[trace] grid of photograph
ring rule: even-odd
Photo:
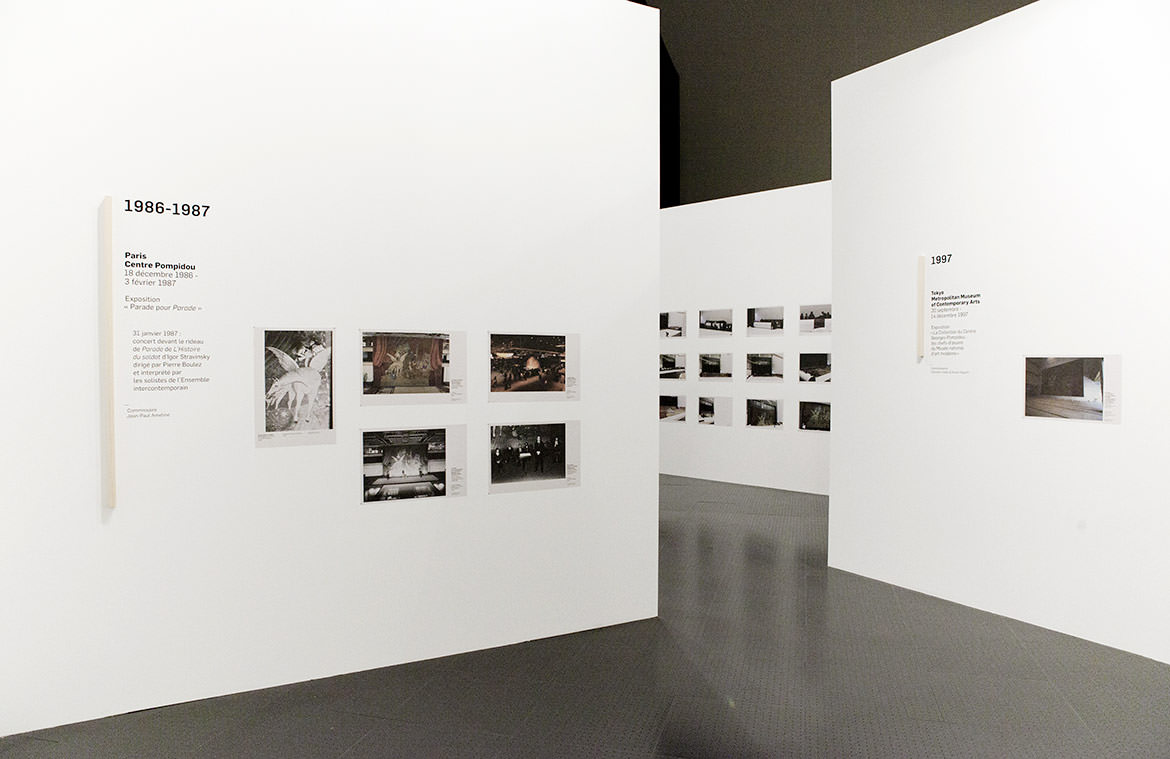
[[[828,430],[829,386],[832,381],[832,355],[829,350],[832,330],[832,305],[827,302],[795,305],[772,301],[776,305],[691,310],[697,314],[697,331],[692,320],[693,335],[688,338],[683,324],[686,311],[660,312],[661,337],[686,338],[677,342],[662,342],[659,356],[661,421],[685,421],[687,416],[671,403],[681,403],[685,393],[692,405],[689,424],[713,425],[729,423],[740,427],[824,431]],[[718,396],[713,394],[715,382],[725,383],[718,392],[730,393],[729,405],[722,416],[716,409]],[[678,314],[677,329],[668,329],[671,314]],[[792,404],[788,410],[790,425],[784,425],[786,403]],[[801,425],[800,409],[810,416]],[[704,341],[718,337],[727,338],[722,343]],[[796,324],[788,325],[788,316],[797,316]],[[710,352],[717,344],[719,352]]]

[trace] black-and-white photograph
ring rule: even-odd
[[[686,311],[672,311],[670,312],[660,312],[660,317],[659,336],[662,338],[668,338],[685,337],[686,333]]]
[[[686,397],[677,395],[660,395],[659,419],[663,422],[685,422],[686,401]]]
[[[1104,357],[1027,357],[1025,361],[1025,416],[1101,421],[1103,417],[1105,392]]]
[[[746,399],[746,423],[748,427],[767,428],[782,428],[782,402],[774,399]]]
[[[686,373],[686,358],[685,354],[660,354],[660,379],[685,379]]]
[[[800,334],[826,334],[831,332],[832,325],[831,304],[817,304],[800,306]]]
[[[368,502],[443,496],[447,494],[447,437],[445,428],[373,431],[363,432],[363,501]]]
[[[772,353],[748,353],[747,358],[747,380],[755,382],[761,381],[770,382],[782,381],[784,376],[783,362],[783,355]]]
[[[784,309],[781,305],[772,307],[747,308],[747,329],[746,333],[749,337],[758,336],[777,336],[783,334],[784,326]]]
[[[732,309],[715,309],[713,310],[699,310],[699,337],[725,337],[733,334]]]
[[[263,409],[264,433],[298,433],[333,429],[333,406],[331,353],[333,340],[332,330],[312,330],[300,331],[264,330],[262,358],[263,394],[258,403]]]
[[[720,354],[699,354],[700,369],[699,378],[728,378],[732,377],[732,360],[733,354],[729,353],[724,353]]]
[[[799,405],[800,429],[805,430],[830,431],[830,403],[801,401]]]
[[[799,359],[800,363],[799,370],[799,382],[831,382],[831,353],[801,353]]]
[[[491,393],[515,392],[563,392],[566,388],[566,337],[562,335],[492,334],[490,338],[491,348]]]
[[[731,426],[731,397],[698,397],[698,421],[699,425]]]
[[[564,479],[566,475],[566,425],[562,423],[543,424],[501,425],[491,427],[491,484],[529,481]]]
[[[422,393],[449,393],[451,388],[449,372],[451,343],[450,335],[442,333],[362,332],[362,365],[363,395],[377,395]]]

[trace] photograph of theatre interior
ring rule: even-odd
[[[565,390],[565,353],[566,339],[564,335],[491,334],[491,392],[556,392]]]
[[[685,396],[671,395],[660,395],[659,420],[666,422],[680,422],[685,421],[685,412],[686,400]]]
[[[685,379],[686,358],[686,354],[660,354],[660,379]]]
[[[446,429],[438,428],[363,432],[363,492],[365,502],[441,496],[445,495],[446,477]]]
[[[772,399],[746,399],[747,425],[753,427],[778,427],[782,425],[782,421],[777,401]]]
[[[1030,357],[1025,359],[1025,416],[1101,421],[1103,417],[1103,358],[1099,357]]]
[[[448,334],[427,333],[366,332],[362,336],[362,366],[363,394],[450,393],[449,363],[450,339]]]
[[[685,337],[686,311],[675,311],[673,312],[660,312],[659,336],[664,338]]]
[[[805,430],[830,431],[830,425],[831,407],[829,403],[801,401],[799,405],[800,429]]]
[[[525,481],[564,479],[566,470],[565,461],[565,445],[566,425],[562,423],[493,426],[491,430],[491,483],[495,484]]]
[[[747,309],[747,336],[760,336],[773,334],[784,331],[784,307],[759,307]]]

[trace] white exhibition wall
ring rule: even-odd
[[[829,492],[829,437],[836,433],[799,429],[800,401],[832,402],[832,383],[797,381],[800,353],[832,353],[832,334],[800,334],[799,314],[801,305],[831,304],[831,185],[824,182],[681,206],[662,210],[661,312],[686,311],[686,336],[659,338],[659,354],[686,354],[686,379],[663,379],[659,381],[661,395],[686,395],[686,420],[660,422],[660,471],[664,473],[820,494]],[[785,375],[782,381],[747,379],[747,354],[782,354]],[[748,308],[784,307],[784,328],[771,334],[746,334]],[[783,413],[781,427],[747,427],[747,399],[776,400]],[[734,331],[728,337],[699,333],[699,310],[731,310]],[[699,354],[731,354],[731,378],[699,378]],[[731,409],[728,424],[699,425],[698,397],[725,398],[716,410],[718,417],[725,403]]]
[[[5,346],[17,360],[2,383],[11,413],[1,433],[0,524],[0,734],[652,617],[657,605],[657,431],[651,415],[652,377],[629,371],[654,352],[647,305],[658,297],[658,12],[617,0],[296,4],[233,0],[189,7],[152,2],[77,2],[5,5],[0,18],[0,145],[4,167],[0,235],[11,269],[0,281]],[[210,204],[210,214],[147,240],[192,248],[215,317],[207,328],[209,386],[190,391],[200,413],[171,416],[124,456],[117,508],[101,507],[98,207],[105,196],[166,199]],[[257,328],[333,328],[335,444],[268,448],[255,444]],[[466,402],[435,405],[361,405],[362,330],[463,331],[468,344]],[[361,502],[362,428],[466,427],[466,496],[380,503]],[[489,495],[489,429],[494,423],[579,422],[580,486]],[[580,348],[579,400],[488,402],[489,332],[578,335]]]
[[[1170,6],[1154,0],[1042,0],[1008,15],[833,83],[833,273],[838,323],[829,541],[829,565],[1169,662],[1170,510],[1162,477],[1170,447],[1170,353],[1165,348],[1170,239],[1164,217],[1170,205],[1170,108],[1165,93],[1170,74]],[[1124,375],[1105,373],[1105,389],[1120,401],[1120,422],[1024,417],[1024,357],[1119,357]],[[916,269],[918,256],[954,256],[928,272],[982,297],[970,317],[964,370],[948,374],[916,356]]]

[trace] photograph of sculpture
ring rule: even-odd
[[[660,379],[685,379],[686,358],[685,354],[660,354]]]
[[[491,484],[564,479],[566,475],[566,425],[562,423],[546,424],[526,424],[491,426]]]
[[[1025,416],[1103,421],[1105,393],[1104,357],[1027,357],[1025,361]]]
[[[660,312],[660,316],[659,337],[666,338],[685,337],[686,331],[686,311],[672,311],[670,312]]]
[[[363,431],[363,501],[368,502],[444,496],[447,492],[446,430],[442,428],[372,431]]]
[[[759,307],[747,309],[747,336],[777,336],[783,334],[784,326],[784,309],[781,305],[773,307]]]
[[[832,325],[831,304],[816,304],[800,306],[800,334],[826,334],[831,333]]]
[[[723,353],[721,354],[699,354],[700,369],[699,378],[732,378],[732,353]]]
[[[747,426],[759,428],[782,428],[782,406],[780,401],[773,399],[746,399]]]
[[[831,382],[831,353],[801,353],[799,359],[800,363],[799,370],[799,382]]]
[[[332,354],[333,335],[331,330],[288,331],[284,330],[263,330],[260,373],[263,380],[258,406],[262,409],[263,433],[258,440],[267,440],[281,433],[286,437],[294,437],[303,433],[333,429]]]
[[[699,310],[699,337],[724,337],[732,335],[733,331],[732,314],[732,309],[717,309],[713,310]]]
[[[449,372],[450,366],[451,336],[444,333],[362,332],[362,391],[364,395],[378,395],[424,393],[450,393],[451,387]]]
[[[663,422],[685,422],[686,396],[670,395],[672,396],[660,395],[659,419]]]
[[[566,388],[566,337],[562,335],[492,334],[490,338],[491,354],[491,393],[532,392],[563,392]]]
[[[830,414],[831,410],[830,403],[801,401],[799,407],[800,429],[805,430],[830,431]]]
[[[747,358],[747,380],[751,382],[767,381],[774,382],[784,380],[783,354],[765,353],[748,353]]]
[[[698,420],[699,425],[731,426],[731,397],[699,397]]]

